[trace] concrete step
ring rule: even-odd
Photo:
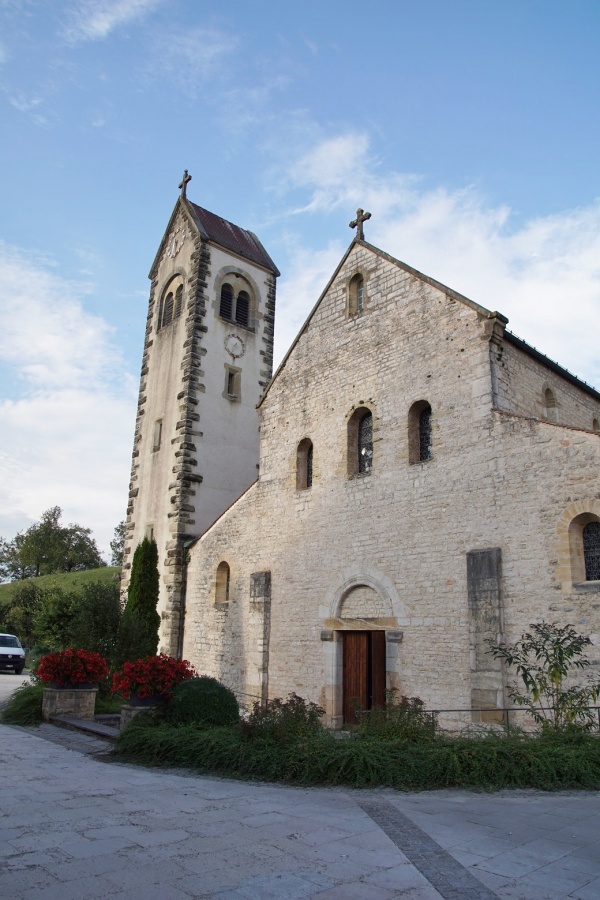
[[[110,740],[116,740],[120,733],[118,728],[100,721],[87,720],[65,716],[56,716],[51,718],[51,723],[56,725],[62,727]]]

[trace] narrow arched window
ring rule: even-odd
[[[299,444],[297,450],[296,490],[306,490],[312,486],[313,474],[313,445],[309,438],[305,438]]]
[[[419,415],[419,461],[426,461],[432,459],[432,430],[431,423],[432,413],[431,408],[428,404],[421,411]]]
[[[594,417],[592,425],[592,430],[595,432],[600,432],[600,423],[598,419]]]
[[[183,290],[183,285],[180,284],[176,290],[175,301],[175,306],[174,317],[176,318],[180,316],[182,310]]]
[[[355,315],[364,311],[365,301],[365,288],[363,276],[357,273],[350,281],[349,285],[348,308],[349,315]]]
[[[349,477],[354,477],[360,474],[369,474],[373,466],[373,418],[371,410],[361,405],[352,415],[348,421],[347,430],[347,464]]]
[[[556,398],[553,392],[549,387],[544,392],[544,403],[545,409],[544,414],[546,419],[553,422],[557,422],[557,405]]]
[[[173,310],[174,300],[173,293],[169,292],[165,300],[162,325],[165,326],[169,325],[172,320],[173,316]]]
[[[364,281],[361,277],[357,284],[357,311],[362,312],[364,305]]]
[[[408,415],[408,449],[409,463],[413,464],[433,459],[432,412],[431,404],[424,400],[419,400],[410,407]]]
[[[358,439],[357,443],[358,459],[358,470],[359,474],[367,474],[371,472],[373,461],[373,421],[371,413],[367,412],[360,420],[358,428]]]
[[[221,289],[220,302],[220,316],[226,319],[232,320],[233,304],[233,290],[231,285],[227,283],[224,283]]]
[[[585,562],[585,576],[587,581],[600,581],[600,522],[594,521],[585,525],[582,530],[584,562]]]
[[[239,292],[236,303],[236,314],[235,319],[237,323],[245,327],[248,327],[249,317],[250,298],[248,293],[243,290]]]
[[[230,568],[227,562],[223,561],[217,566],[215,597],[215,604],[226,604],[229,602],[230,582]]]

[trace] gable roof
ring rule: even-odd
[[[370,250],[375,254],[401,269],[442,292],[449,297],[466,305],[486,319],[497,319],[503,327],[504,338],[530,356],[595,398],[600,400],[600,393],[591,386],[541,353],[505,328],[509,318],[497,311],[491,311],[438,281],[420,272],[364,240],[354,238],[295,338],[266,388],[257,406],[261,406],[271,386],[285,366],[296,345],[309,325],[321,302],[327,293],[353,248],[357,244]]]
[[[187,218],[205,239],[250,261],[266,269],[277,277],[281,274],[260,241],[254,233],[240,227],[193,203],[186,198],[179,197],[176,203],[150,271],[150,277],[152,277],[159,263],[167,239],[180,208],[182,209]]]
[[[201,234],[209,240],[267,269],[277,276],[280,274],[274,263],[257,237],[253,232],[242,228],[199,206],[187,200],[188,207]]]

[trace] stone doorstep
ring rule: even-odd
[[[119,728],[104,723],[100,721],[94,721],[65,716],[55,716],[50,718],[50,723],[65,728],[110,740],[116,740],[119,734]]]

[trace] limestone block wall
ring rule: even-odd
[[[505,339],[492,355],[498,387],[497,404],[500,408],[524,415],[547,419],[547,412],[544,400],[545,389],[550,389],[556,400],[556,406],[549,417],[559,423],[592,431],[594,418],[600,422],[600,398],[594,396],[567,380],[562,376]]]
[[[341,714],[341,652],[344,630],[385,630],[387,638],[387,684],[409,696],[420,696],[430,709],[467,708],[484,698],[503,705],[506,676],[482,657],[482,636],[500,630],[510,640],[540,618],[571,622],[594,637],[600,630],[593,586],[584,593],[563,584],[560,558],[564,510],[574,502],[588,503],[598,492],[599,436],[493,410],[489,334],[481,313],[357,243],[345,261],[261,404],[261,464],[259,481],[203,535],[191,551],[184,653],[200,668],[248,695],[278,697],[294,691],[325,706],[330,722],[339,725]],[[347,424],[354,410],[364,405],[373,412],[374,463],[372,473],[349,478]],[[432,407],[433,455],[427,462],[409,463],[408,410],[418,400],[427,400]],[[498,550],[497,583],[478,592],[485,606],[475,614],[469,600],[467,553]],[[307,490],[296,490],[297,444],[306,437],[313,441],[313,483]],[[347,316],[347,284],[358,270],[365,275],[366,305],[362,315]],[[228,609],[215,607],[215,570],[223,559],[232,567]],[[253,603],[253,575],[270,572],[270,605]]]

